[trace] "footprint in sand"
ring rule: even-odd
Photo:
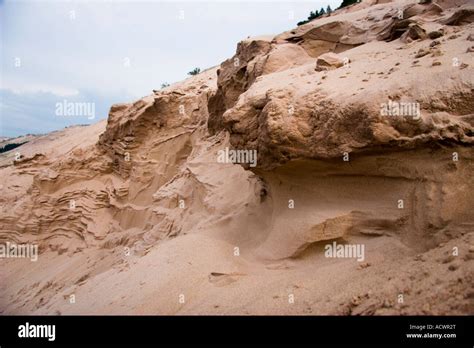
[[[271,264],[266,266],[266,269],[271,270],[287,270],[293,268],[288,264],[285,262],[280,262],[282,263],[277,263]]]
[[[241,276],[245,275],[246,274],[236,273],[229,273],[211,272],[208,278],[209,278],[209,282],[219,287],[226,286],[237,281]]]

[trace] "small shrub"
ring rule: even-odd
[[[343,1],[340,6],[339,8],[341,8],[360,2],[357,0],[343,0]]]
[[[297,23],[298,26],[305,24],[311,21],[312,20],[317,18],[327,13],[333,12],[332,11],[332,10],[328,4],[327,10],[324,10],[324,8],[321,8],[320,11],[316,10],[317,11],[311,11],[309,16],[308,16],[307,20],[304,20]]]
[[[199,70],[201,69],[197,67],[192,70],[193,71],[188,72],[188,75],[194,76],[199,74],[201,70]]]
[[[6,146],[0,147],[0,153],[3,153],[9,151],[18,147],[28,142],[23,142],[21,143],[11,143],[4,145]]]

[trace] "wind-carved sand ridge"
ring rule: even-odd
[[[0,312],[7,314],[400,314],[473,314],[474,204],[473,187],[474,97],[474,7],[467,1],[447,1],[419,4],[412,1],[362,2],[273,37],[248,38],[238,44],[236,54],[217,67],[163,89],[131,104],[112,105],[107,121],[84,127],[72,127],[37,138],[0,156],[1,177],[0,242],[39,244],[39,260],[1,258]],[[218,162],[218,152],[227,149],[257,151],[256,166]],[[364,260],[325,257],[326,246],[334,244],[364,246]],[[391,103],[416,103],[420,115],[383,115],[380,108]]]

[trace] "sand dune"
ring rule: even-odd
[[[112,105],[108,119],[90,126],[72,127],[32,139],[14,150],[0,154],[0,243],[38,244],[38,261],[7,257],[0,261],[0,312],[6,314],[298,314],[375,315],[390,314],[473,314],[474,199],[472,195],[474,163],[474,71],[474,7],[467,1],[440,1],[424,4],[408,1],[364,1],[273,37],[249,38],[238,43],[235,55],[219,65],[130,104]],[[326,251],[335,241],[336,245],[358,245],[364,247],[363,261],[353,257],[328,257]],[[256,163],[220,163],[218,151],[240,151],[257,154]]]

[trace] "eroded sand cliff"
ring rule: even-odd
[[[474,205],[474,149],[474,6],[462,0],[419,4],[412,1],[364,1],[276,36],[246,39],[238,44],[236,54],[217,67],[153,93],[135,103],[113,105],[107,120],[87,127],[73,127],[40,137],[0,156],[1,189],[0,242],[39,244],[38,261],[9,258],[0,260],[0,312],[14,314],[460,314],[473,313]],[[364,246],[364,260],[325,257],[325,245],[333,242]],[[256,165],[218,162],[218,152],[226,149],[256,151]],[[418,105],[420,113],[402,116],[382,114],[381,105],[393,103]]]

